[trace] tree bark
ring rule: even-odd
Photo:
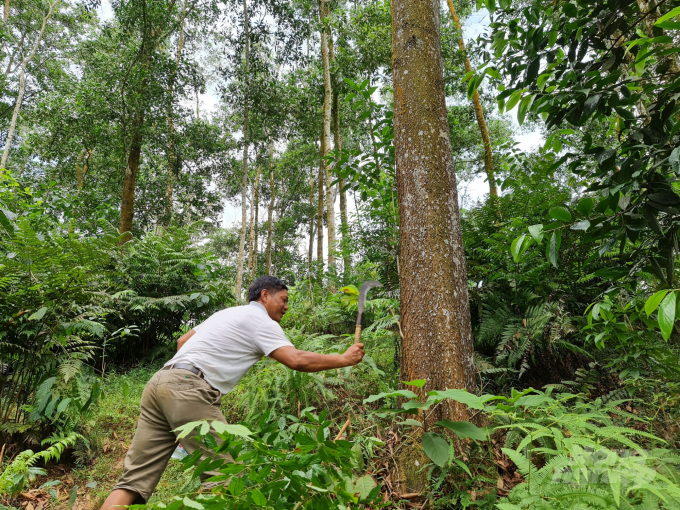
[[[142,138],[141,131],[144,120],[144,112],[142,111],[136,116],[130,148],[127,166],[125,170],[124,179],[120,218],[119,233],[124,235],[119,242],[119,246],[131,240],[131,232],[133,223],[134,209],[134,200],[136,181],[141,155]]]
[[[43,20],[39,34],[29,54],[23,60],[20,68],[19,85],[19,89],[8,132],[5,146],[3,154],[0,160],[0,168],[5,168],[7,163],[11,146],[16,129],[16,126],[26,86],[26,69],[29,62],[33,59],[43,37],[46,25],[53,12],[55,6],[58,0],[49,2],[49,8],[47,13]],[[9,3],[6,3],[5,17],[9,15]]]
[[[313,200],[314,202],[314,177],[313,170],[310,174],[310,194],[309,198],[310,214],[309,235],[308,258],[308,270],[311,274],[311,268],[313,257],[314,230],[314,225],[315,215],[310,213],[312,212],[314,207]]]
[[[323,20],[328,17],[328,11],[325,0],[319,0],[319,16],[322,24],[320,33],[321,41],[321,52],[323,69],[324,81],[323,126],[321,159],[320,166],[320,177],[321,181],[325,180],[326,186],[326,217],[328,236],[328,265],[329,271],[335,264],[335,251],[336,253],[335,232],[334,195],[331,184],[331,180],[326,158],[331,146],[331,109],[332,93],[330,69],[329,36],[327,29],[323,26]]]
[[[400,377],[404,380],[425,379],[427,383],[423,391],[456,388],[475,390],[472,338],[465,261],[462,242],[454,162],[450,143],[444,90],[439,18],[439,3],[433,0],[392,0],[394,111],[396,161],[400,222],[401,302],[403,339]],[[431,414],[428,420],[433,422],[440,419],[467,420],[469,416],[466,406],[450,401]]]
[[[248,153],[248,117],[249,113],[247,95],[248,86],[247,79],[249,71],[249,26],[247,4],[247,0],[243,0],[244,25],[245,45],[245,71],[246,81],[245,86],[244,117],[243,133],[244,141],[243,157],[242,162],[243,172],[241,185],[242,205],[242,221],[239,248],[239,257],[237,269],[237,274],[235,290],[236,300],[241,299],[244,259],[246,230],[247,214],[247,177],[248,169],[247,165]]]
[[[259,184],[261,173],[261,165],[258,165],[253,192],[253,196],[251,204],[250,238],[248,261],[248,276],[251,282],[253,279],[253,272],[257,270],[257,232],[258,212],[259,190]]]
[[[484,165],[489,185],[489,192],[491,197],[497,197],[498,193],[495,178],[491,145],[490,138],[479,93],[476,90],[472,98],[473,105],[485,152]],[[464,66],[467,73],[472,71],[472,66],[467,56],[466,49],[462,33],[461,23],[454,6],[452,0],[447,0],[448,6],[454,23],[460,34],[458,41],[459,50],[464,57]]]
[[[347,205],[344,179],[339,177],[338,187],[339,189],[340,207],[341,232],[342,236],[341,245],[343,261],[343,272],[346,279],[351,266],[351,260],[349,248],[349,231],[347,217]],[[337,90],[333,90],[332,116],[333,120],[334,150],[336,155],[335,164],[339,175],[339,169],[342,147],[342,139],[340,133],[339,106],[339,94]]]
[[[3,22],[6,23],[9,17],[10,5],[10,0],[5,0],[4,5],[4,9]]]
[[[172,103],[175,83],[184,43],[184,35],[183,31],[186,9],[186,2],[182,8],[182,15],[180,23],[179,37],[174,69],[169,79],[168,88],[168,110],[167,115],[168,137],[168,153],[167,157],[168,161],[166,193],[166,200],[163,219],[163,226],[168,227],[172,218],[173,185],[176,171],[175,131],[174,124]]]
[[[317,261],[319,265],[319,270],[322,274],[324,265],[323,254],[323,216],[324,194],[324,189],[325,171],[323,155],[325,154],[325,141],[322,130],[320,142],[320,158],[318,182],[318,194],[317,213],[316,217],[317,221]]]
[[[270,200],[268,210],[268,227],[266,255],[266,274],[271,276],[271,253],[272,245],[273,223],[272,225],[273,217],[273,213],[275,202],[275,187],[274,176],[273,153],[273,139],[270,143]]]

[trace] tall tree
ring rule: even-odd
[[[245,89],[245,93],[246,99],[243,106],[244,110],[243,121],[243,149],[242,168],[241,193],[242,220],[239,247],[239,256],[238,260],[236,284],[235,292],[237,299],[241,299],[245,248],[247,213],[247,206],[246,202],[247,198],[248,158],[248,121],[249,113],[247,95],[248,97],[248,85],[247,81],[249,72],[250,48],[249,22],[248,15],[247,0],[243,0],[244,31],[245,43],[245,59],[244,63],[246,80]]]
[[[175,145],[175,129],[173,115],[173,93],[178,70],[184,45],[184,25],[187,7],[185,0],[182,7],[178,41],[174,68],[170,76],[167,89],[168,93],[168,107],[167,118],[168,138],[167,161],[168,167],[167,171],[166,200],[163,219],[163,224],[167,227],[170,223],[172,215],[173,187],[173,181],[175,180],[176,166],[177,161]]]
[[[479,92],[475,89],[472,99],[473,106],[477,122],[481,135],[485,153],[484,162],[485,171],[487,175],[490,196],[497,197],[498,193],[496,184],[491,143],[489,133]],[[466,73],[471,73],[473,70],[469,59],[467,53],[463,36],[461,23],[452,0],[447,0],[448,5],[454,24],[459,32],[458,44],[459,50],[464,58],[464,64]]]
[[[60,0],[52,0],[47,2],[47,10],[43,13],[40,28],[31,48],[27,55],[21,60],[21,64],[19,70],[19,89],[17,95],[9,128],[6,139],[5,146],[0,162],[0,168],[6,167],[7,162],[15,132],[18,118],[21,108],[26,87],[27,66],[33,60],[45,34],[46,25],[52,16]],[[9,3],[5,4],[5,22],[9,14]],[[11,59],[8,68],[8,72],[11,68]]]
[[[462,243],[454,163],[449,136],[443,79],[440,33],[439,2],[431,0],[393,0],[392,9],[395,154],[397,174],[400,227],[401,309],[403,339],[400,377],[405,380],[422,379],[428,380],[424,390],[455,388],[475,389],[472,337],[465,261]],[[469,414],[465,405],[452,403],[437,409],[428,419],[434,421],[438,419],[466,420]]]
[[[275,204],[276,191],[274,179],[274,168],[273,153],[274,143],[273,145],[273,138],[270,142],[270,199],[268,209],[267,234],[266,255],[266,275],[271,275],[271,261],[272,243],[273,223],[272,225],[273,217],[273,212]]]
[[[248,262],[248,275],[251,281],[254,277],[254,275],[257,270],[257,241],[258,213],[259,209],[258,205],[259,199],[259,187],[261,172],[261,163],[257,168],[256,178],[252,193],[251,208],[250,235]]]
[[[328,234],[328,264],[330,269],[335,265],[335,228],[334,197],[328,165],[327,158],[331,145],[331,122],[332,94],[330,64],[330,35],[327,27],[329,12],[326,0],[319,0],[319,5],[321,52],[324,82],[323,124],[320,165],[320,189],[326,182],[326,218]]]

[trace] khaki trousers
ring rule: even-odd
[[[220,410],[221,394],[204,380],[192,372],[180,369],[158,371],[146,385],[142,395],[139,422],[133,441],[125,459],[123,474],[114,489],[126,489],[137,493],[147,503],[164,471],[177,445],[174,429],[192,421],[203,420],[227,422]],[[181,440],[182,445],[189,454],[200,448],[204,451],[203,458],[212,456],[212,452],[189,435]],[[216,472],[206,472],[200,477],[204,479],[220,474]],[[232,460],[228,454],[221,455]]]

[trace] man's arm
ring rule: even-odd
[[[325,355],[296,349],[297,348],[291,346],[281,347],[272,352],[269,356],[277,361],[294,370],[304,372],[317,372],[330,369],[341,368],[358,364],[362,359],[364,355],[363,344],[354,344],[348,348],[346,352],[342,354]]]
[[[186,342],[187,341],[195,334],[195,331],[196,330],[192,329],[178,339],[177,344],[177,350],[179,351]]]

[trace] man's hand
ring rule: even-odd
[[[342,356],[346,358],[347,364],[346,366],[352,366],[356,365],[361,362],[365,354],[364,349],[364,345],[365,344],[361,343],[351,345]]]

